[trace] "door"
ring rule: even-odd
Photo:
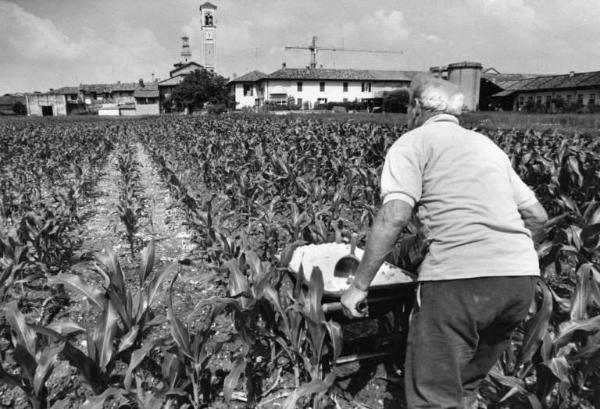
[[[53,116],[53,107],[51,106],[42,106],[42,116]]]

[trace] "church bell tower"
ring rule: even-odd
[[[215,71],[216,67],[216,11],[217,7],[209,2],[200,5],[202,39],[203,61],[203,66],[208,70]]]

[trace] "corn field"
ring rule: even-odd
[[[3,120],[0,124],[0,395],[19,389],[27,399],[20,407],[144,408],[275,407],[290,409],[352,407],[353,396],[340,384],[340,369],[335,363],[352,341],[340,323],[322,311],[323,278],[317,269],[308,280],[287,270],[295,247],[330,242],[357,233],[361,247],[380,203],[379,176],[388,147],[407,130],[403,126],[370,122],[234,116],[166,117],[114,120],[96,119],[55,121]],[[511,346],[491,372],[481,392],[480,404],[492,408],[600,408],[600,138],[594,135],[548,131],[485,130],[486,134],[508,154],[517,173],[533,190],[550,215],[543,242],[537,250],[546,287],[540,286],[529,319],[515,331]],[[166,263],[158,257],[155,240],[144,240],[140,232],[151,207],[140,178],[139,151],[143,151],[182,213],[196,248],[195,258]],[[98,182],[111,162],[119,176],[115,219],[122,229],[128,259],[109,248],[93,255],[93,267],[84,278],[72,265],[82,246],[76,231],[90,217],[81,210],[93,203],[98,194]],[[173,291],[185,263],[199,264],[205,277],[220,289],[209,297],[187,294],[195,301],[192,311],[184,316],[173,306],[179,296]],[[414,272],[424,256],[423,236],[416,219],[406,227],[388,261]],[[49,387],[53,371],[60,365],[71,368],[77,378],[71,383]],[[73,319],[73,298],[84,300],[88,320]],[[225,335],[214,330],[217,322],[228,322],[231,328]],[[75,388],[82,392],[75,396],[68,393]]]

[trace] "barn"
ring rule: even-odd
[[[543,75],[519,80],[512,83],[503,90],[493,95],[492,100],[498,105],[517,111],[551,112],[568,111],[585,111],[590,112],[598,110],[598,99],[600,95],[600,71],[578,73],[572,72],[567,74],[557,75]]]

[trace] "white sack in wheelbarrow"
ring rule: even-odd
[[[293,272],[298,273],[302,264],[304,275],[308,281],[314,267],[318,267],[322,270],[324,285],[324,290],[326,293],[339,294],[349,287],[349,280],[345,277],[334,277],[334,266],[340,258],[350,254],[350,245],[343,243],[326,243],[317,245],[313,244],[299,247],[295,250],[289,265],[289,269]],[[415,275],[404,270],[389,263],[385,262],[380,268],[371,284],[371,288],[382,287],[399,284],[408,284],[416,281]],[[357,247],[355,251],[355,256],[361,260],[365,250]]]

